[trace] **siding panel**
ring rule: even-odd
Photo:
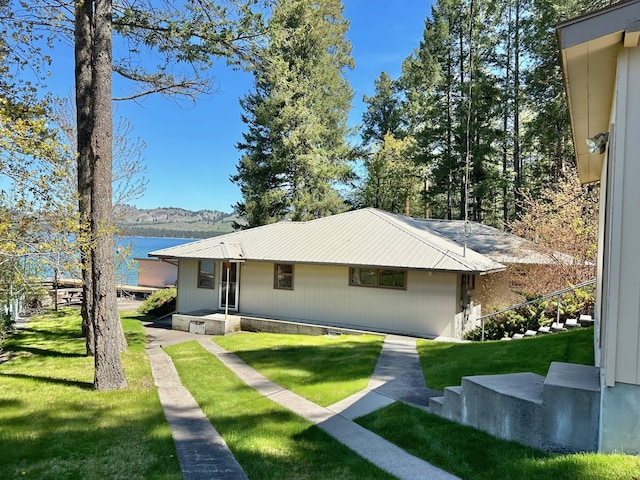
[[[219,265],[215,261],[214,272],[214,284],[216,288],[212,289],[197,288],[198,270],[198,260],[184,259],[179,262],[179,279],[180,279],[178,291],[177,306],[178,313],[185,313],[196,310],[205,309],[216,310],[218,305],[218,294],[217,287],[219,279]]]
[[[273,289],[273,264],[265,262],[248,262],[243,265],[241,280],[241,313],[294,319],[388,332],[400,332],[428,336],[453,336],[452,324],[456,307],[456,274],[409,271],[407,278],[407,290],[399,290],[350,286],[348,282],[349,268],[339,266],[295,265],[294,291]]]

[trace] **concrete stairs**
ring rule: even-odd
[[[599,369],[595,367],[553,362],[546,377],[527,372],[502,375],[491,375],[464,377],[461,386],[447,387],[443,396],[430,398],[429,411],[447,419],[479,429],[497,437],[514,441],[537,448],[550,451],[595,451],[597,447],[600,393]]]
[[[502,338],[501,340],[523,339],[523,338],[569,330],[577,328],[594,326],[594,319],[589,315],[580,315],[579,318],[567,319],[564,323],[560,322],[554,322],[548,326],[543,326],[535,330],[528,330],[524,333],[516,333],[509,337]]]

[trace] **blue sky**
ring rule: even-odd
[[[127,118],[133,126],[133,135],[142,139],[147,144],[143,154],[147,170],[148,183],[144,196],[132,203],[139,208],[179,207],[191,210],[209,209],[231,212],[235,203],[241,199],[239,188],[228,179],[234,173],[240,154],[235,147],[245,129],[240,117],[239,99],[252,89],[252,76],[247,73],[231,71],[221,63],[213,69],[218,92],[198,101],[195,105],[182,104],[160,97],[152,97],[139,102],[117,102],[116,114]],[[343,0],[345,5],[345,17],[352,23],[348,35],[353,47],[352,53],[357,67],[348,74],[354,93],[353,106],[349,124],[354,126],[360,123],[363,110],[362,96],[373,94],[373,82],[383,70],[395,78],[399,75],[402,61],[417,47],[422,36],[425,18],[430,12],[430,0]],[[73,57],[69,50],[66,55],[55,54],[55,93],[65,97],[72,89]]]

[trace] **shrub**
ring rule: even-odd
[[[165,288],[167,289],[162,289],[155,292],[149,296],[147,298],[138,309],[139,313],[151,315],[158,317],[174,312],[176,307],[176,300],[177,292],[176,288]]]
[[[0,316],[0,353],[2,350],[2,345],[5,339],[8,335],[13,330],[15,322],[11,314],[12,313],[2,313]]]
[[[485,321],[485,333],[484,338],[488,340],[499,340],[505,337],[509,337],[516,333],[524,333],[528,330],[536,330],[542,326],[547,326],[556,321],[557,315],[557,298],[550,298],[517,308],[491,317]],[[560,312],[560,321],[564,322],[569,318],[576,318],[583,314],[593,315],[595,299],[594,288],[592,286],[564,294],[561,299]],[[482,338],[482,327],[480,326],[466,333],[464,339],[478,341]],[[535,296],[531,298],[524,294],[528,301],[535,300]]]

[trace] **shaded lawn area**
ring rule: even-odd
[[[263,333],[241,333],[232,336],[216,337],[214,342],[228,351],[232,352],[272,381],[288,389],[321,406],[328,406],[366,388],[373,372],[385,338],[378,335],[311,336]]]
[[[556,455],[550,454],[512,442],[498,439],[478,430],[458,424],[401,403],[397,402],[388,407],[356,420],[358,424],[378,434],[412,454],[467,480],[631,480],[640,479],[640,457],[624,455],[582,454]]]
[[[455,343],[418,340],[417,346],[426,383],[431,388],[442,390],[446,387],[460,385],[463,376],[530,372],[545,376],[552,361],[590,365],[594,365],[594,328],[583,328],[578,330],[509,341],[493,341],[466,343]]]
[[[173,361],[184,385],[192,394],[214,426],[221,434],[250,479],[254,480],[267,479],[341,479],[381,479],[390,480],[394,478],[367,461],[312,424],[273,402],[248,386],[217,359],[196,342],[189,342],[164,348]]]
[[[0,478],[65,479],[182,479],[172,438],[157,396],[144,346],[144,330],[137,314],[124,314],[123,323],[130,348],[122,357],[128,381],[128,389],[111,392],[93,391],[93,359],[85,356],[85,341],[81,336],[79,309],[66,309],[30,318],[27,328],[19,330],[5,343],[4,350],[11,357],[0,365]]]

